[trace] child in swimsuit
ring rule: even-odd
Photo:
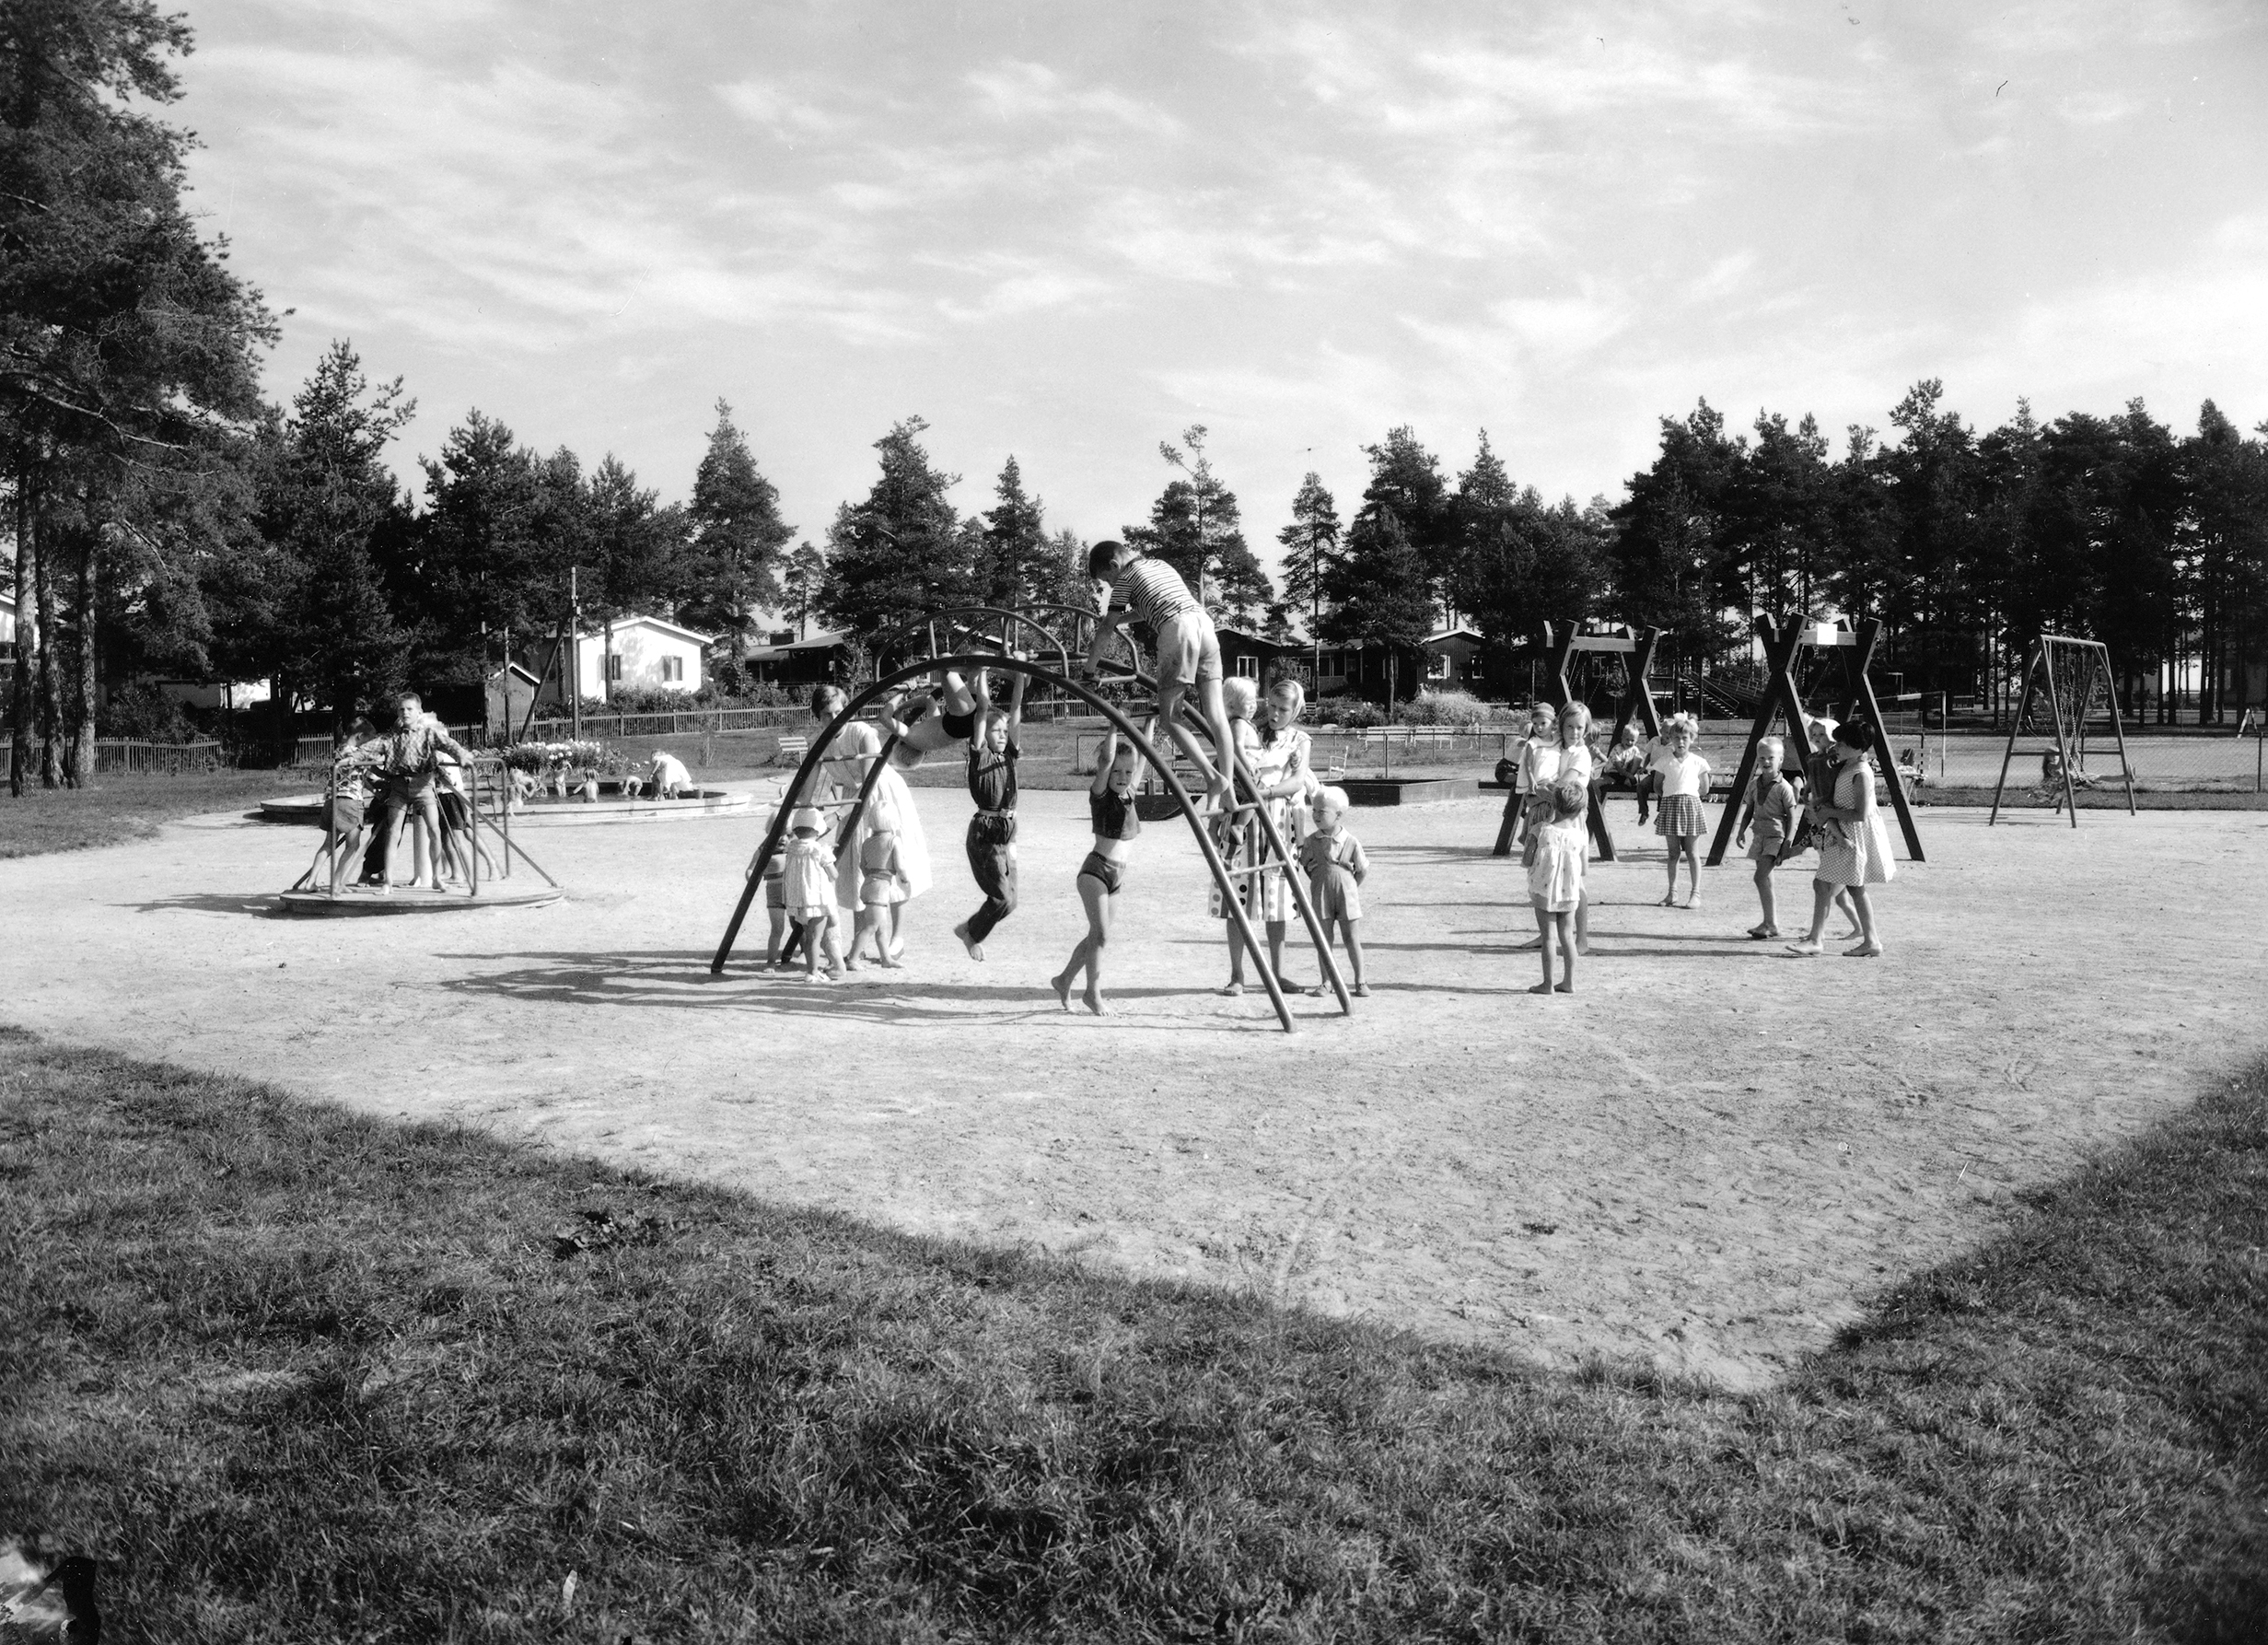
[[[877,963],[886,968],[898,968],[900,962],[891,954],[895,909],[908,895],[907,877],[899,860],[896,808],[884,798],[874,801],[870,828],[859,848],[860,904],[845,969],[858,967],[862,942],[873,936]]]
[[[833,926],[834,865],[821,837],[827,826],[817,810],[802,807],[791,818],[792,837],[785,846],[784,897],[787,917],[795,922],[804,944],[807,979],[818,976],[818,960],[822,945],[828,963],[825,979],[834,982],[841,973],[843,962]]]
[[[1067,1011],[1072,983],[1084,970],[1088,979],[1081,996],[1092,1014],[1108,1014],[1100,992],[1100,962],[1111,925],[1115,895],[1122,887],[1132,842],[1141,831],[1134,799],[1135,773],[1139,757],[1132,743],[1121,745],[1115,729],[1105,738],[1088,798],[1095,846],[1082,863],[1076,882],[1087,916],[1088,932],[1075,948],[1065,969],[1050,981]]]
[[[1360,844],[1342,824],[1349,801],[1343,788],[1327,786],[1318,791],[1313,803],[1314,829],[1300,844],[1296,854],[1299,867],[1308,877],[1314,913],[1327,944],[1336,922],[1353,971],[1353,995],[1367,998],[1370,992],[1363,979],[1363,954],[1356,928],[1362,915],[1358,888],[1367,877],[1367,862]],[[1319,997],[1326,993],[1327,983],[1320,982],[1308,992]]]

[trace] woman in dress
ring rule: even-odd
[[[896,816],[898,865],[904,877],[907,901],[928,891],[933,880],[925,838],[910,788],[894,766],[886,762],[854,827],[840,844],[836,865],[837,905],[854,911],[859,908],[862,884],[861,854],[872,827],[875,802],[888,800],[887,810]],[[819,770],[817,799],[855,800],[870,765],[881,755],[883,741],[879,729],[866,721],[855,721],[843,727],[826,746]],[[843,688],[830,683],[813,691],[810,706],[814,718],[824,724],[840,713],[848,699]],[[903,902],[892,909],[893,924],[890,951],[893,959],[902,953],[903,940],[896,927],[902,920]],[[847,806],[837,809],[839,815],[848,815]]]
[[[1879,740],[1871,725],[1853,720],[1834,727],[1832,750],[1834,762],[1831,794],[1815,798],[1810,811],[1820,825],[1820,859],[1814,881],[1815,914],[1806,938],[1786,947],[1787,953],[1803,957],[1819,956],[1830,910],[1841,893],[1847,891],[1859,925],[1861,941],[1843,951],[1847,957],[1873,958],[1883,953],[1869,894],[1871,886],[1886,883],[1896,875],[1890,837],[1880,812],[1868,755]]]

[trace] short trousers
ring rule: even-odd
[[[342,794],[333,797],[326,805],[323,817],[324,825],[334,834],[350,834],[363,828],[365,821],[365,808],[362,797]]]
[[[1753,834],[1746,854],[1749,859],[1777,862],[1785,848],[1785,840],[1776,834],[1768,835],[1761,832]]]
[[[1003,845],[1014,843],[1017,838],[1017,819],[1014,811],[993,811],[978,810],[972,814],[968,833],[969,843],[976,845]]]
[[[1078,877],[1092,877],[1103,885],[1107,894],[1116,894],[1122,886],[1124,875],[1124,864],[1106,858],[1096,852],[1090,852],[1081,864]]]
[[[1156,632],[1156,680],[1161,689],[1169,685],[1221,682],[1224,674],[1217,634],[1210,616],[1201,610],[1192,610],[1167,620]]]
[[[893,876],[884,874],[864,876],[860,888],[861,905],[871,906],[890,905],[905,900],[897,881]]]
[[[948,737],[957,741],[967,741],[973,735],[976,720],[976,712],[972,710],[964,714],[946,712],[941,715],[941,723]]]
[[[765,902],[768,909],[785,909],[786,905],[785,898],[785,877],[766,875],[764,881]]]
[[[443,822],[451,829],[462,831],[471,827],[471,811],[466,797],[452,790],[444,789],[437,793],[438,809]]]

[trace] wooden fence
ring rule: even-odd
[[[99,739],[96,742],[96,775],[144,773],[169,775],[216,770],[234,764],[222,743],[212,739],[181,743]],[[13,756],[13,738],[0,734],[0,771],[7,770]],[[47,747],[43,741],[30,745],[33,768],[37,769]]]

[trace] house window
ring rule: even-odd
[[[1450,658],[1445,653],[1436,653],[1430,657],[1428,673],[1430,678],[1436,680],[1448,680],[1451,675]]]
[[[610,653],[606,659],[606,677],[610,682],[619,682],[623,677],[623,657],[618,653]]]
[[[1257,680],[1260,673],[1259,659],[1255,655],[1244,654],[1235,658],[1236,671],[1237,677]]]
[[[663,658],[660,661],[660,679],[665,682],[681,682],[683,679],[683,659],[671,656]]]

